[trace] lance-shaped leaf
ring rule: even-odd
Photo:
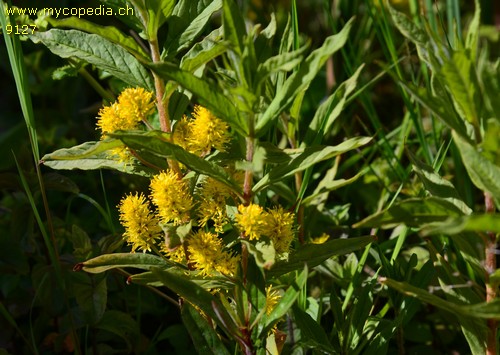
[[[130,52],[137,56],[141,56],[144,60],[148,60],[148,56],[139,44],[131,37],[125,35],[114,26],[102,26],[92,22],[73,16],[68,18],[58,19],[48,16],[47,21],[53,26],[59,28],[70,28],[83,31],[101,36],[106,39],[125,48]]]
[[[256,192],[269,185],[284,179],[308,168],[322,161],[327,160],[351,150],[367,144],[372,139],[369,137],[356,137],[347,140],[336,146],[315,146],[304,149],[304,152],[291,160],[286,164],[281,165],[274,168],[267,174],[252,188]]]
[[[500,319],[500,299],[496,299],[490,302],[483,302],[471,305],[463,304],[459,304],[447,301],[423,289],[416,287],[405,282],[401,282],[383,277],[379,277],[379,282],[392,288],[406,295],[417,298],[421,301],[443,309],[452,313],[473,318],[490,319]]]
[[[429,223],[436,222],[441,222],[452,216],[460,216],[464,213],[453,204],[447,200],[435,197],[427,198],[411,198],[395,204],[383,211],[376,213],[353,225],[354,228],[367,227],[374,227],[391,228],[399,224],[404,224],[409,227],[421,227]]]
[[[191,338],[196,349],[199,354],[229,355],[229,353],[216,332],[212,326],[201,316],[200,312],[188,303],[185,303],[182,307],[181,312],[181,316],[184,324]]]
[[[259,118],[257,122],[256,129],[257,133],[263,133],[264,129],[273,119],[277,118],[282,111],[291,104],[297,95],[301,92],[307,89],[312,80],[315,78],[325,62],[331,55],[343,47],[347,39],[353,20],[351,19],[338,34],[330,36],[325,40],[322,46],[311,53],[301,65],[298,71],[294,73],[286,80],[281,88],[277,92],[274,98],[265,111]]]
[[[197,275],[190,274],[188,270],[184,269],[181,267],[173,267],[169,270],[181,276],[184,276],[197,285],[209,291],[215,289],[229,289],[235,285],[225,277],[221,276],[203,277]],[[147,271],[129,276],[127,280],[128,283],[136,283],[142,285],[148,285],[158,287],[164,285],[159,279],[157,275],[150,271]]]
[[[480,153],[470,144],[453,131],[453,137],[461,156],[467,171],[472,181],[480,190],[489,192],[498,200],[500,200],[500,166],[496,165],[490,161]]]
[[[472,61],[464,50],[453,53],[452,57],[445,62],[441,69],[439,74],[442,78],[444,83],[446,83],[446,87],[453,97],[454,104],[458,112],[460,112],[462,117],[475,126],[479,126],[479,112],[478,108],[481,104],[480,99],[479,85]]]
[[[107,254],[99,256],[76,265],[74,269],[78,271],[81,270],[91,273],[101,273],[108,270],[116,268],[123,268],[130,267],[139,269],[148,270],[152,267],[168,268],[174,265],[174,264],[167,261],[163,258],[151,254],[141,253],[114,253],[112,254]]]
[[[223,306],[220,301],[216,299],[214,295],[187,279],[184,275],[180,275],[164,270],[152,267],[151,272],[167,287],[189,302],[198,307],[208,316],[216,322],[219,326],[236,339],[242,339],[241,331],[228,312]]]
[[[343,239],[338,239],[330,240],[322,244],[306,244],[301,246],[299,250],[290,255],[288,261],[279,261],[265,274],[269,277],[277,277],[286,273],[302,269],[303,265],[307,264],[309,268],[313,268],[329,258],[336,255],[344,255],[360,249],[377,239],[373,236],[362,237]]]
[[[166,63],[159,64],[149,64],[150,68],[166,79],[175,81],[181,86],[197,96],[201,104],[206,107],[214,114],[221,119],[225,121],[235,130],[242,135],[246,135],[248,128],[246,123],[240,117],[233,102],[224,94],[218,86],[207,79],[202,79],[187,71],[181,69],[173,63]]]
[[[477,214],[475,215],[471,215],[449,218],[442,222],[431,223],[422,230],[422,235],[439,234],[451,235],[465,232],[487,232],[500,233],[500,214]]]
[[[172,15],[168,20],[168,29],[167,36],[164,47],[165,51],[162,55],[162,57],[172,56],[187,48],[200,34],[203,30],[213,14],[222,8],[222,0],[204,0],[200,1],[184,0],[179,0],[174,9]]]
[[[144,166],[135,161],[131,162],[125,162],[110,154],[108,150],[124,146],[120,140],[112,139],[102,141],[94,142],[88,142],[69,148],[60,149],[52,153],[43,156],[41,162],[45,165],[53,169],[62,170],[67,170],[78,169],[83,170],[112,169],[126,173],[148,177],[154,175],[158,171]]]
[[[302,264],[303,271],[299,274],[295,280],[287,289],[284,294],[281,298],[278,303],[268,316],[264,316],[265,324],[261,329],[260,334],[262,336],[268,332],[275,324],[278,320],[286,314],[294,304],[296,300],[301,292],[307,280],[308,274],[308,269],[307,265]]]
[[[445,199],[457,206],[464,214],[469,214],[473,211],[463,202],[455,188],[451,182],[443,178],[428,165],[420,161],[408,150],[409,157],[413,165],[413,169],[423,183],[427,191],[434,196]]]
[[[461,118],[450,108],[450,102],[445,98],[438,96],[433,96],[432,93],[423,88],[418,87],[408,82],[399,79],[393,74],[389,72],[394,79],[418,102],[429,110],[433,114],[441,120],[452,129],[459,133],[464,138],[468,139],[465,125]]]
[[[298,66],[303,60],[303,54],[308,47],[308,45],[305,45],[295,51],[287,52],[269,58],[264,62],[258,65],[257,70],[257,82],[259,83],[264,80],[270,75],[278,71],[288,71],[292,70]]]
[[[96,34],[90,34],[76,30],[66,30],[52,29],[45,32],[35,32],[30,38],[36,43],[42,43],[53,53],[63,58],[75,57],[94,65],[98,68],[122,80],[132,86],[138,86],[153,91],[154,85],[149,73],[136,58],[119,45],[113,43],[101,36]]]
[[[226,171],[220,166],[210,161],[201,158],[185,150],[181,147],[167,141],[169,135],[159,131],[152,131],[145,134],[135,132],[119,131],[109,135],[121,140],[132,149],[137,150],[140,156],[142,150],[167,158],[173,158],[187,166],[189,168],[197,172],[211,177],[225,184],[239,194],[241,194],[240,187],[231,179]]]
[[[311,122],[308,127],[304,141],[309,146],[320,143],[325,134],[329,132],[333,124],[342,111],[346,102],[347,98],[353,91],[356,87],[358,78],[364,66],[365,65],[361,65],[352,76],[341,84],[330,97],[319,106]]]

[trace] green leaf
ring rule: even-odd
[[[476,214],[461,217],[449,218],[442,222],[431,223],[422,230],[423,235],[439,234],[450,235],[466,232],[485,232],[489,231],[495,233],[500,233],[500,214]]]
[[[475,10],[473,18],[469,26],[467,34],[465,43],[465,47],[469,50],[471,54],[470,58],[475,62],[477,57],[479,30],[481,18],[481,8],[479,0],[475,0]]]
[[[256,264],[260,267],[268,270],[274,265],[276,253],[272,242],[260,241],[255,242],[257,243],[252,243],[246,240],[241,240],[241,243],[246,245],[250,254],[254,256]]]
[[[305,206],[318,206],[326,201],[330,192],[342,187],[350,184],[354,182],[364,174],[361,172],[349,179],[340,179],[334,180],[328,176],[321,180],[316,187],[313,193],[302,200],[301,204]]]
[[[490,192],[496,200],[500,200],[500,166],[496,165],[490,161],[480,153],[470,144],[464,140],[457,134],[453,131],[453,138],[460,152],[463,162],[470,177],[475,186],[481,190]]]
[[[136,150],[141,154],[141,149],[162,157],[174,158],[196,172],[209,176],[225,184],[241,195],[240,187],[231,179],[226,171],[220,166],[210,161],[201,158],[185,150],[179,146],[167,141],[169,135],[159,131],[151,131],[146,134],[122,131],[110,134],[110,136],[120,139],[128,146]]]
[[[435,197],[429,197],[427,198],[411,198],[395,204],[383,211],[374,214],[353,225],[354,228],[367,227],[373,228],[374,227],[391,228],[400,224],[404,224],[409,227],[413,227],[418,228],[432,222],[440,222],[444,221],[451,216],[461,216],[463,213],[453,204],[447,200]]]
[[[257,70],[256,76],[256,80],[259,84],[264,80],[270,75],[278,71],[290,71],[297,67],[303,60],[303,54],[309,46],[305,45],[295,51],[287,52],[269,58],[264,62],[258,65]]]
[[[442,177],[428,165],[420,161],[410,152],[408,152],[411,161],[413,165],[413,169],[417,174],[419,178],[423,183],[427,191],[432,195],[446,200],[453,204],[465,214],[469,214],[473,212],[460,197],[452,183]]]
[[[179,275],[175,273],[153,267],[151,270],[154,275],[167,287],[189,302],[198,307],[208,316],[218,323],[219,326],[234,337],[241,339],[241,331],[229,314],[218,300],[209,292],[189,280],[183,275]]]
[[[467,121],[477,127],[479,124],[479,114],[478,110],[479,102],[479,85],[476,76],[474,67],[472,62],[465,51],[453,52],[452,56],[442,67],[440,73],[444,81],[454,100],[455,107]]]
[[[149,38],[157,38],[157,32],[159,29],[171,15],[176,1],[174,0],[148,0],[144,2],[146,11],[148,15],[147,26],[147,32]]]
[[[180,68],[187,71],[192,72],[219,56],[223,54],[227,49],[227,44],[222,42],[215,42],[211,39],[207,40],[207,36],[204,40],[194,45],[186,55],[181,60]]]
[[[415,297],[421,301],[443,309],[453,314],[457,314],[473,318],[488,319],[500,319],[500,299],[496,299],[490,302],[483,302],[471,305],[458,304],[444,300],[441,298],[423,289],[411,285],[405,282],[400,282],[383,277],[379,277],[379,282],[392,288],[408,296]]]
[[[279,261],[265,274],[269,277],[277,277],[284,274],[301,269],[305,263],[309,268],[313,268],[329,258],[338,255],[344,255],[360,249],[373,242],[377,239],[373,236],[362,237],[343,239],[338,239],[330,240],[322,244],[307,244],[300,246],[300,249],[290,255],[288,261]]]
[[[222,7],[222,0],[206,0],[202,1],[180,0],[176,5],[171,16],[168,20],[168,25],[169,29],[165,43],[165,53],[162,54],[162,57],[172,56],[187,48],[201,33],[210,19],[212,15]]]
[[[116,268],[123,268],[130,267],[139,269],[148,270],[153,267],[167,268],[173,266],[174,264],[160,257],[151,254],[141,253],[113,253],[99,256],[79,264],[75,265],[75,270],[82,270],[91,273],[101,273],[108,270]]]
[[[364,66],[362,64],[351,77],[338,86],[338,87],[332,95],[319,106],[307,130],[304,142],[309,146],[320,143],[326,133],[330,132],[330,130],[337,117],[339,116],[343,109],[347,98],[356,87],[359,76]]]
[[[288,164],[275,167],[267,174],[253,187],[253,191],[256,192],[269,185],[284,179],[308,168],[322,161],[327,160],[351,150],[355,149],[366,144],[371,141],[371,137],[356,137],[347,140],[336,146],[316,146],[305,148],[303,153],[289,161]]]
[[[224,38],[230,42],[232,50],[235,50],[238,55],[241,56],[244,50],[244,38],[246,35],[245,23],[240,10],[237,5],[233,0],[223,0],[223,18]]]
[[[257,134],[263,134],[264,130],[273,119],[277,118],[282,111],[291,104],[296,96],[301,92],[307,89],[312,80],[316,77],[323,65],[330,56],[341,48],[342,48],[346,41],[351,27],[353,23],[353,19],[351,19],[338,34],[327,37],[322,46],[311,53],[301,65],[299,70],[294,73],[285,81],[283,85],[278,91],[270,104],[265,111],[259,118],[257,122],[256,129]]]
[[[53,53],[63,58],[75,57],[94,65],[101,70],[105,71],[132,86],[140,86],[152,91],[154,90],[153,82],[149,74],[139,61],[132,55],[119,45],[115,44],[100,36],[95,34],[90,34],[76,30],[66,30],[52,29],[45,32],[36,32],[29,37],[35,43],[42,43]]]
[[[308,344],[313,345],[315,349],[327,354],[331,354],[335,353],[327,335],[324,330],[319,323],[314,320],[309,314],[301,309],[297,305],[293,305],[293,314],[295,323],[300,330],[301,334],[301,341],[304,340],[308,342]]]
[[[190,335],[198,354],[229,355],[229,353],[223,344],[219,336],[211,325],[210,326],[207,322],[195,308],[188,303],[184,303],[181,310],[181,316],[184,324]]]
[[[398,79],[395,75],[391,74],[391,75],[410,95],[414,97],[416,101],[429,110],[433,114],[440,119],[447,125],[463,137],[470,140],[467,134],[464,122],[460,118],[453,110],[451,106],[451,103],[441,96],[433,96],[432,93],[421,87],[418,87],[408,82]]]
[[[181,86],[199,97],[200,103],[210,110],[214,114],[221,119],[225,121],[235,130],[242,135],[246,136],[248,129],[247,124],[240,117],[232,101],[225,95],[221,91],[217,86],[206,79],[202,79],[187,71],[182,70],[174,64],[165,62],[161,64],[150,63],[149,67],[166,79],[175,81]]]
[[[230,289],[234,287],[234,283],[230,281],[225,277],[221,276],[206,277],[202,277],[196,272],[190,273],[183,267],[173,267],[169,269],[172,273],[176,273],[177,275],[185,277],[195,284],[209,291],[216,289]],[[157,275],[149,271],[128,276],[127,283],[134,283],[142,285],[148,285],[158,287],[164,284],[158,279]]]
[[[487,120],[486,128],[484,134],[483,140],[480,146],[481,153],[491,162],[495,164],[496,166],[500,166],[500,121],[493,118]]]
[[[123,142],[114,139],[95,142],[87,142],[80,145],[69,148],[60,149],[52,153],[43,156],[41,162],[45,165],[53,169],[62,170],[67,170],[78,169],[82,170],[109,169],[117,170],[123,172],[148,177],[154,175],[157,171],[139,164],[137,161],[129,162],[120,161],[119,158],[111,155],[108,150],[122,146]]]
[[[306,283],[308,275],[308,269],[307,265],[302,265],[303,271],[299,274],[291,285],[287,289],[284,294],[280,299],[278,303],[268,316],[265,316],[265,325],[260,332],[260,336],[262,336],[268,332],[274,325],[278,321],[285,315],[294,304]]]
[[[73,16],[72,17],[64,18],[59,20],[52,17],[48,17],[47,20],[52,26],[60,28],[70,28],[98,35],[116,44],[120,45],[136,56],[140,56],[143,60],[148,60],[148,56],[139,44],[131,37],[125,35],[114,26],[102,26],[92,22]]]
[[[392,7],[388,6],[389,11],[393,21],[396,26],[401,33],[407,38],[413,42],[418,45],[423,45],[427,44],[430,40],[426,32],[420,28],[407,16],[404,13],[397,11]]]

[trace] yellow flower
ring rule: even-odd
[[[120,113],[124,120],[131,122],[140,122],[146,120],[149,115],[154,111],[154,97],[153,93],[145,90],[144,88],[139,87],[137,88],[127,88],[118,96],[118,103],[120,107]]]
[[[173,249],[169,249],[164,242],[162,245],[160,249],[161,252],[171,260],[177,263],[184,263],[186,259],[185,256],[184,248],[182,244]]]
[[[188,242],[188,249],[190,260],[203,276],[212,275],[215,271],[232,277],[236,272],[238,262],[239,258],[224,250],[223,249],[222,241],[216,234],[200,230],[198,232],[191,236]]]
[[[271,313],[275,308],[281,298],[280,293],[276,290],[272,290],[272,285],[270,285],[270,286],[266,288],[266,305],[265,303],[266,311],[266,315],[270,315]]]
[[[154,176],[150,183],[151,195],[150,194],[151,199],[158,209],[158,215],[162,223],[167,223],[172,222],[176,225],[189,221],[191,208],[193,203],[191,194],[190,196],[188,183],[180,178],[176,173],[170,170],[166,170],[157,175]]]
[[[97,126],[101,129],[103,137],[108,133],[112,133],[118,130],[127,130],[136,129],[138,126],[138,122],[132,121],[125,119],[121,112],[120,105],[115,102],[110,106],[106,106],[101,109],[98,114]]]
[[[220,151],[225,151],[225,147],[230,141],[229,126],[223,121],[215,116],[207,109],[201,106],[195,105],[193,114],[194,120],[190,121],[189,124],[191,132],[189,140],[191,151],[205,154],[209,152],[213,147]]]
[[[224,184],[212,178],[208,177],[204,181],[198,192],[199,198],[198,209],[199,225],[203,227],[211,220],[214,222],[215,231],[219,233],[223,233],[223,228],[229,221],[226,211],[226,200],[231,194],[231,189]]]
[[[160,238],[161,233],[161,229],[158,224],[158,220],[154,216],[149,209],[149,203],[143,194],[136,194],[134,195],[131,194],[123,198],[118,206],[120,213],[120,222],[125,227],[125,231],[123,235],[128,244],[132,245],[132,252],[134,252],[138,249],[145,251],[151,251],[150,246],[154,244],[156,239]]]
[[[289,212],[285,212],[281,206],[270,210],[268,215],[266,235],[273,241],[274,247],[277,253],[281,254],[283,253],[287,253],[294,238],[294,214]]]
[[[173,134],[173,143],[174,143],[180,146],[186,150],[189,150],[189,138],[191,135],[191,131],[187,116],[184,116],[175,124]]]
[[[235,217],[237,226],[241,229],[250,240],[257,239],[257,240],[266,232],[267,226],[267,213],[263,210],[261,206],[253,204],[248,205],[250,206],[238,205],[238,213]]]

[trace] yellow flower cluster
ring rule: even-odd
[[[107,133],[112,133],[118,130],[130,130],[138,128],[140,122],[145,120],[154,111],[154,98],[153,93],[141,88],[126,88],[119,96],[117,102],[112,103],[111,106],[105,106],[99,111],[97,125],[101,131],[104,138]]]
[[[213,147],[223,153],[231,139],[228,124],[215,116],[207,109],[199,105],[196,105],[192,114],[192,121],[185,117],[178,121],[174,129],[173,138],[174,143],[193,153],[203,156],[209,154]]]
[[[168,223],[173,222],[175,226],[190,221],[190,212],[193,205],[193,201],[187,181],[182,179],[178,174],[171,170],[166,170],[157,175],[154,176],[150,183],[151,195],[150,194],[151,199],[156,206],[158,211],[158,217],[162,223]]]
[[[99,111],[97,119],[97,126],[101,131],[101,139],[106,138],[107,134],[120,130],[131,130],[138,129],[141,121],[145,121],[148,116],[154,111],[154,98],[153,93],[141,88],[127,88],[119,95],[118,100],[110,105],[104,107]],[[128,162],[130,158],[127,148],[113,148],[112,153],[119,156],[122,161]]]
[[[130,194],[122,199],[118,207],[120,212],[120,221],[125,228],[124,238],[132,247],[132,253],[139,249],[145,252],[151,250],[151,246],[155,244],[156,240],[161,237],[161,229],[156,218],[151,212],[149,208],[149,203],[143,194]]]
[[[198,209],[199,225],[205,227],[209,220],[213,220],[216,233],[222,233],[224,227],[229,221],[226,211],[226,199],[230,197],[232,193],[230,189],[224,184],[209,177],[204,180],[201,188],[198,191],[199,198]]]
[[[294,214],[286,211],[281,207],[276,208],[266,211],[261,206],[254,204],[246,206],[241,205],[237,208],[239,213],[235,216],[237,226],[244,232],[245,236],[252,240],[257,240],[264,235],[270,238],[274,245],[275,250],[279,254],[287,253],[289,250],[294,237]]]
[[[190,260],[202,275],[212,275],[214,271],[221,273],[225,275],[232,276],[236,273],[239,258],[227,251],[223,250],[222,240],[216,234],[208,232],[199,229],[198,232],[194,234],[189,238],[188,251],[190,255]]]

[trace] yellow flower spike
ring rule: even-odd
[[[223,232],[223,228],[229,221],[226,211],[226,198],[230,197],[232,191],[226,185],[212,178],[208,177],[203,182],[202,187],[198,190],[199,199],[198,208],[197,208],[199,220],[198,222],[200,226],[204,227],[211,219],[214,223],[215,230],[218,234]]]
[[[125,119],[123,117],[121,114],[120,105],[115,102],[110,106],[106,106],[101,109],[98,114],[97,126],[101,130],[103,138],[108,133],[112,133],[118,130],[127,130],[134,129],[138,127],[138,122],[134,122],[132,123]]]
[[[123,198],[118,206],[120,213],[120,223],[124,226],[125,230],[123,237],[132,247],[131,251],[142,250],[143,252],[150,251],[156,240],[161,237],[161,229],[158,224],[158,221],[151,212],[149,208],[149,203],[143,194],[136,194],[135,195],[131,194]]]
[[[199,229],[195,234],[190,237],[188,243],[188,250],[190,258],[190,262],[192,262],[196,269],[200,270],[200,273],[205,276],[213,275],[214,271],[230,276],[234,275],[236,271],[238,261],[237,257],[228,252],[223,250],[222,240],[218,238],[216,234],[208,232]]]
[[[241,229],[250,240],[258,239],[266,232],[267,228],[268,215],[261,206],[255,204],[251,204],[247,206],[242,205],[238,206],[238,213],[235,217],[237,226]]]
[[[183,245],[179,245],[174,249],[168,249],[165,243],[161,243],[161,246],[160,251],[171,260],[177,263],[185,263],[186,259]]]
[[[280,205],[280,207],[269,210],[266,235],[273,241],[274,247],[278,254],[287,253],[289,250],[294,237],[294,214],[290,212],[286,212]]]
[[[175,124],[173,134],[173,143],[174,143],[180,146],[186,150],[189,150],[189,137],[192,136],[190,127],[187,116],[184,116]]]
[[[278,290],[274,290],[272,289],[272,285],[269,285],[266,289],[266,301],[265,305],[266,309],[266,315],[268,315],[269,316],[276,306],[281,298],[280,294],[279,294]]]
[[[190,220],[190,213],[193,204],[193,200],[189,190],[188,183],[184,180],[180,179],[178,175],[172,170],[166,170],[157,175],[154,176],[150,182],[151,198],[153,202],[157,207],[158,211],[158,215],[162,223],[168,223],[173,222],[176,226]]]
[[[129,124],[138,123],[146,120],[149,115],[154,111],[154,94],[140,87],[136,88],[127,88],[118,96],[118,103],[120,107],[120,113],[124,120],[128,122]]]
[[[226,145],[230,142],[231,138],[229,132],[229,126],[223,121],[215,116],[207,109],[201,106],[197,105],[194,107],[193,118],[195,119],[189,122],[191,133],[189,140],[190,144],[190,150],[199,153],[204,154],[211,151],[212,147],[222,152],[225,151]]]

